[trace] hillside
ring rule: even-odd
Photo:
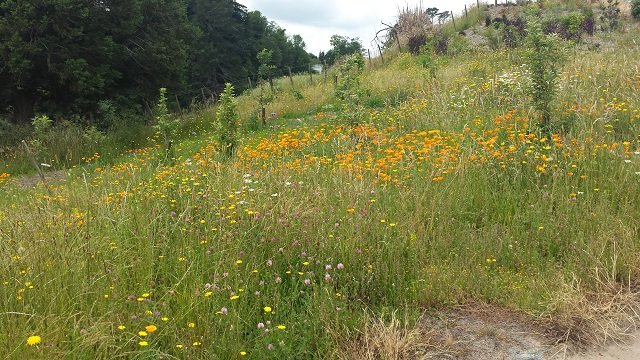
[[[623,11],[619,25],[603,32],[599,19],[591,36],[583,25],[602,13],[579,2],[548,2],[543,12],[535,4],[479,9],[434,30],[416,55],[391,48],[375,60],[349,57],[325,73],[287,77],[239,94],[237,100],[238,144],[229,156],[222,147],[216,107],[205,106],[173,119],[176,130],[153,136],[153,145],[115,156],[92,155],[81,166],[43,174],[44,179],[0,173],[0,357],[11,359],[98,358],[177,359],[520,359],[561,358],[570,353],[627,341],[640,319],[638,291],[640,258],[640,42],[640,24]],[[557,45],[557,57],[543,59],[559,69],[547,103],[536,103],[534,20],[530,14],[538,14],[543,27],[557,21],[559,36],[540,36],[539,43]],[[258,117],[264,105],[268,118],[264,127]]]

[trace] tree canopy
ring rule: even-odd
[[[335,64],[336,61],[345,56],[357,53],[361,53],[363,50],[363,46],[358,38],[350,38],[345,36],[337,35],[333,35],[330,40],[330,43],[332,47],[327,53],[321,52],[319,58],[320,61],[325,63],[330,66]]]
[[[249,12],[246,7],[232,0],[0,0],[0,115],[18,122],[27,122],[37,113],[66,118],[74,116],[88,122],[97,121],[99,103],[107,101],[120,108],[150,109],[157,98],[159,88],[166,88],[172,99],[175,95],[186,104],[204,91],[219,93],[228,81],[241,90],[248,85],[247,77],[257,75],[259,64],[256,55],[263,49],[271,50],[275,76],[291,69],[298,70],[307,67],[312,56],[305,51],[305,43],[299,35],[290,36],[276,24],[269,21],[258,11]]]

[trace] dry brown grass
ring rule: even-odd
[[[439,347],[433,332],[419,326],[423,321],[417,321],[415,326],[410,325],[408,319],[398,319],[397,313],[393,313],[389,321],[380,318],[370,319],[364,329],[346,337],[347,341],[337,355],[337,359],[346,360],[407,360],[443,358],[450,358],[446,351]]]
[[[575,279],[558,292],[551,313],[543,321],[547,330],[546,335],[554,344],[580,348],[599,347],[612,343],[622,344],[629,340],[640,324],[640,293],[630,278],[623,282],[614,277],[615,271],[596,268],[594,272],[595,287],[585,288],[579,280]]]
[[[394,30],[398,35],[402,44],[407,44],[410,38],[420,35],[425,35],[432,29],[433,25],[431,20],[425,8],[421,2],[420,4],[413,7],[406,6],[399,9],[396,23]]]

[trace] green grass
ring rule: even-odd
[[[550,139],[539,134],[530,106],[519,50],[471,53],[441,61],[435,79],[408,54],[396,54],[366,70],[361,82],[373,105],[366,110],[366,122],[355,128],[347,126],[334,103],[332,81],[304,85],[304,76],[293,79],[302,98],[294,94],[287,78],[277,82],[278,94],[266,109],[277,114],[266,129],[244,132],[237,156],[230,160],[219,154],[213,141],[213,110],[207,109],[185,115],[174,161],[166,161],[164,152],[154,145],[74,169],[66,182],[21,189],[11,177],[0,182],[0,358],[243,358],[309,358],[340,358],[345,345],[358,339],[346,336],[368,325],[369,312],[384,315],[399,310],[417,316],[422,310],[480,301],[525,311],[535,317],[560,317],[566,287],[578,280],[585,291],[599,288],[597,272],[619,282],[638,280],[640,211],[640,142],[640,79],[636,69],[640,48],[628,42],[638,30],[617,36],[612,50],[592,52],[577,49],[563,69],[553,118],[557,135]],[[257,108],[258,88],[238,98],[241,120],[247,122]],[[26,339],[33,334],[42,337],[39,346],[27,346]],[[151,324],[158,329],[144,336],[139,333]]]

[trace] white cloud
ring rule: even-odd
[[[373,40],[377,30],[383,28],[381,22],[393,23],[399,8],[406,6],[415,6],[421,3],[425,7],[436,7],[443,11],[448,10],[458,13],[463,9],[465,4],[475,4],[475,0],[433,0],[429,1],[413,0],[238,0],[250,10],[258,10],[271,21],[275,21],[291,35],[298,34],[302,36],[307,46],[307,50],[316,54],[322,50],[329,50],[329,38],[335,34],[360,38],[365,48],[374,48]]]

